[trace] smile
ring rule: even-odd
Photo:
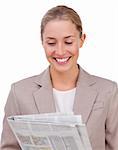
[[[71,57],[67,57],[65,58],[54,58],[58,64],[66,64]]]

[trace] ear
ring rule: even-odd
[[[82,34],[80,38],[80,49],[82,47],[86,38],[86,34]]]

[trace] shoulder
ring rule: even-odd
[[[117,83],[115,81],[105,78],[93,75],[91,75],[91,79],[92,78],[97,81],[97,84],[102,85],[103,87],[106,86],[104,87],[109,86],[117,85]]]
[[[90,75],[90,78],[95,81],[95,86],[98,90],[99,88],[99,91],[106,92],[113,92],[113,91],[118,89],[118,84],[116,82],[106,78],[101,77],[94,75]]]
[[[116,82],[106,78],[101,77],[94,75],[91,74],[87,72],[81,68],[81,75],[84,76],[84,80],[86,80],[83,82],[88,82],[86,83],[90,85],[89,86],[93,87],[99,91],[104,92],[109,92],[114,90],[112,89],[117,89],[117,87],[118,87]]]
[[[45,70],[39,74],[37,75],[31,76],[20,80],[13,83],[12,83],[11,87],[17,90],[20,90],[18,89],[23,90],[29,90],[27,89],[31,90],[36,88],[40,86],[36,83],[41,80],[42,80],[43,77],[47,69]]]

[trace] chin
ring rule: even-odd
[[[60,73],[64,73],[70,71],[72,67],[70,66],[52,66],[52,67],[56,72]]]

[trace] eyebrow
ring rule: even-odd
[[[66,39],[72,37],[76,37],[74,35],[70,35],[63,38]],[[52,37],[46,37],[46,39],[52,39],[53,40],[57,38]]]
[[[46,39],[56,39],[53,37],[46,37]]]
[[[70,35],[65,37],[64,38],[76,37],[74,35]]]

